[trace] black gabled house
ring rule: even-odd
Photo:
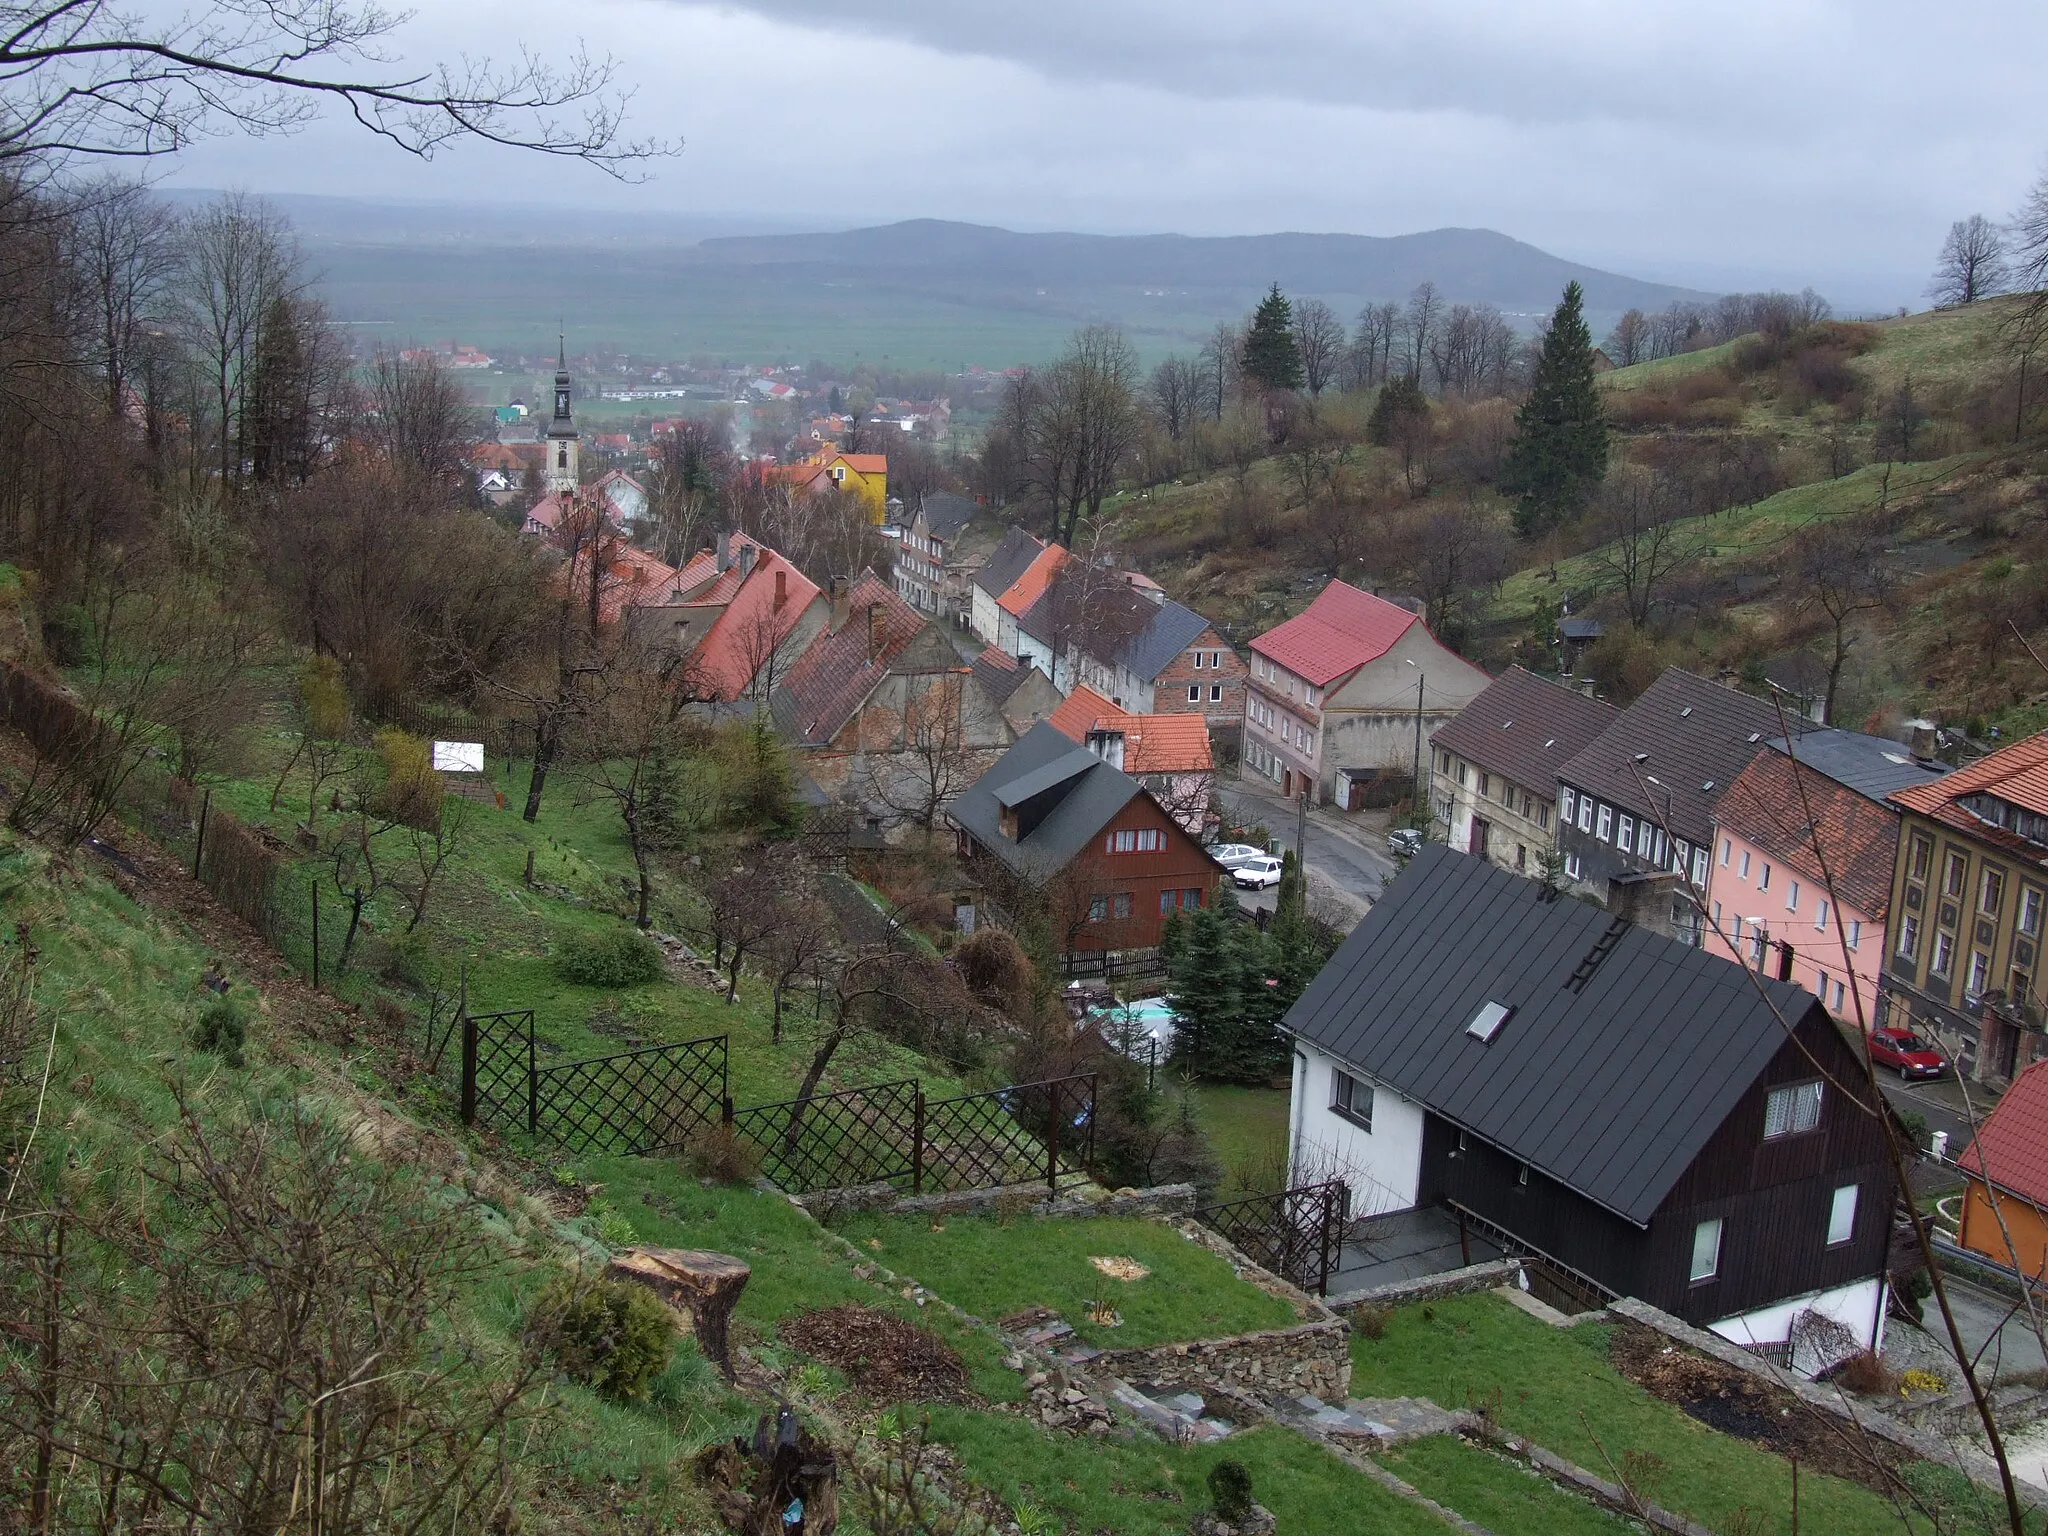
[[[1431,845],[1420,853],[1290,1010],[1285,1025],[1296,1046],[1292,1134],[1296,1162],[1342,1169],[1358,1208],[1375,1211],[1446,1205],[1510,1235],[1515,1244],[1610,1293],[1637,1297],[1751,1347],[1784,1346],[1802,1313],[1828,1315],[1874,1346],[1881,1334],[1894,1186],[1861,1060],[1816,999],[1793,984],[1763,979],[1671,938],[1469,856]]]

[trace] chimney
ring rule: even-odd
[[[881,652],[881,629],[882,607],[879,602],[870,605],[866,614],[867,623],[868,659],[873,662]]]
[[[1938,730],[1933,722],[1924,718],[1916,718],[1905,722],[1909,731],[1910,753],[1915,759],[1925,763],[1935,759],[1938,751]]]
[[[850,596],[847,579],[841,576],[835,576],[830,579],[828,586],[829,611],[828,628],[834,635],[844,628],[850,617]]]
[[[731,534],[725,530],[717,534],[714,546],[717,570],[722,573],[731,565]]]
[[[757,547],[750,542],[741,546],[738,557],[738,566],[743,579],[750,575],[755,566],[758,553]]]
[[[1582,677],[1577,680],[1577,687],[1584,696],[1590,699],[1596,697],[1596,680],[1591,677]]]
[[[787,586],[786,571],[778,567],[774,574],[774,606],[779,609],[787,603]]]
[[[1087,742],[1089,750],[1109,765],[1119,770],[1124,769],[1126,740],[1124,732],[1115,730],[1103,730],[1090,732]]]
[[[1641,872],[1629,871],[1610,877],[1605,906],[1610,913],[1648,931],[1667,937],[1674,937],[1673,901],[1680,884],[1680,876],[1674,871]]]

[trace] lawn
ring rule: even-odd
[[[1254,1498],[1275,1513],[1280,1531],[1305,1536],[1445,1536],[1441,1519],[1385,1488],[1290,1430],[1263,1428],[1205,1447],[1173,1447],[1146,1438],[1131,1443],[1047,1437],[1019,1418],[942,1407],[932,1412],[933,1437],[957,1449],[975,1479],[1021,1510],[1025,1505],[1059,1522],[1053,1528],[1068,1533],[1114,1533],[1118,1536],[1184,1536],[1195,1515],[1211,1507],[1204,1479],[1218,1460],[1236,1459],[1250,1471]]]
[[[1610,1329],[1591,1323],[1557,1330],[1528,1317],[1498,1297],[1483,1294],[1402,1309],[1392,1316],[1380,1340],[1353,1333],[1354,1396],[1425,1396],[1449,1408],[1490,1405],[1504,1426],[1605,1477],[1629,1456],[1657,1458],[1644,1490],[1654,1501],[1719,1531],[1737,1528],[1785,1529],[1790,1519],[1791,1470],[1784,1458],[1715,1431],[1621,1377],[1606,1357]],[[1854,1536],[1899,1525],[1890,1503],[1857,1484],[1807,1471],[1800,1478],[1800,1529],[1804,1536]]]
[[[1395,1447],[1374,1459],[1430,1498],[1500,1536],[1625,1536],[1638,1527],[1584,1497],[1567,1492],[1526,1466],[1453,1436],[1431,1436]]]
[[[1161,1222],[1135,1218],[1026,1218],[1007,1223],[988,1217],[944,1218],[863,1216],[848,1219],[839,1230],[884,1265],[984,1319],[996,1321],[1032,1306],[1051,1307],[1087,1342],[1101,1348],[1141,1347],[1293,1325],[1300,1320],[1294,1307],[1238,1278],[1226,1261]],[[1151,1272],[1130,1282],[1106,1276],[1090,1262],[1094,1257],[1134,1259]],[[1090,1306],[1106,1302],[1123,1319],[1116,1327],[1090,1321]]]
[[[1286,1090],[1209,1084],[1192,1088],[1198,1124],[1224,1166],[1223,1194],[1274,1191],[1284,1187],[1287,1170],[1287,1138],[1290,1096]]]

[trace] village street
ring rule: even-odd
[[[1346,813],[1314,806],[1308,811],[1306,856],[1311,904],[1323,906],[1346,932],[1362,918],[1397,867],[1385,848],[1386,813]],[[1264,780],[1253,778],[1219,780],[1218,793],[1228,818],[1244,826],[1264,824],[1282,849],[1295,849],[1297,810]],[[1274,891],[1239,891],[1240,904],[1253,911],[1273,907]]]

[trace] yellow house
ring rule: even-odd
[[[860,496],[868,509],[870,521],[878,526],[885,520],[887,497],[887,460],[885,454],[847,453],[827,448],[814,456],[808,462],[822,467],[825,476],[837,488]]]

